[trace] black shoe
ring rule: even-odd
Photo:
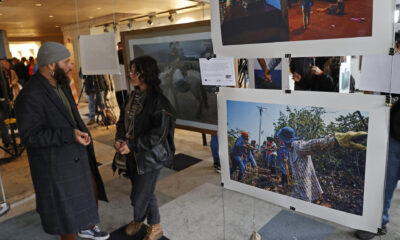
[[[214,164],[214,168],[216,172],[221,173],[221,168],[220,164],[216,164],[218,163]]]
[[[92,229],[86,230],[82,230],[78,232],[78,236],[82,238],[88,239],[99,240],[105,240],[109,238],[111,236],[106,232],[101,231],[97,225]]]
[[[355,233],[355,235],[358,239],[365,240],[373,239],[376,236],[381,236],[386,234],[387,232],[387,230],[385,226],[384,226],[380,229],[379,229],[377,233],[367,232],[369,231],[357,230]]]

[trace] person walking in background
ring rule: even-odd
[[[356,231],[355,235],[358,239],[365,240],[373,239],[376,236],[386,235],[387,231],[386,225],[390,222],[389,210],[391,206],[395,190],[396,190],[398,181],[400,180],[400,102],[398,101],[391,107],[390,118],[390,130],[389,139],[388,158],[386,166],[386,177],[385,182],[384,201],[382,217],[382,224],[380,228],[377,233],[374,233],[361,230]]]
[[[86,123],[88,126],[93,124],[95,123],[96,107],[96,85],[95,80],[96,82],[95,75],[85,75],[82,77],[86,80],[84,82],[85,92],[88,98],[89,117],[89,121]]]
[[[175,111],[167,98],[163,95],[160,87],[161,81],[158,77],[159,71],[156,60],[148,56],[141,56],[130,61],[130,76],[131,82],[135,89],[130,95],[130,97],[123,111],[121,111],[119,120],[117,124],[117,130],[114,147],[116,149],[120,167],[126,162],[126,171],[132,182],[131,203],[134,208],[133,221],[126,227],[125,232],[127,236],[133,236],[137,234],[143,225],[146,218],[149,226],[144,240],[156,240],[162,237],[163,233],[160,221],[159,209],[156,197],[154,193],[158,176],[159,176],[161,168],[172,164],[174,152],[175,152],[174,135],[176,116]]]
[[[306,30],[310,24],[310,16],[311,8],[313,5],[313,0],[302,0],[302,4],[303,20],[303,24],[304,30]]]
[[[70,88],[68,75],[72,70],[72,64],[70,58],[70,53],[65,46],[54,42],[46,42],[39,48],[38,57],[39,70],[22,90],[16,101],[15,105],[17,124],[22,141],[27,150],[32,179],[36,195],[36,209],[40,216],[43,229],[47,234],[60,235],[62,240],[76,240],[75,232],[82,238],[98,240],[104,240],[109,238],[109,234],[101,231],[97,225],[100,221],[97,209],[97,200],[107,201],[104,185],[97,167],[93,143],[89,132],[82,120],[79,113]]]
[[[25,83],[26,81],[27,83],[29,76],[27,72],[26,66],[25,66],[24,62],[20,61],[17,61],[14,65],[12,69],[16,72],[17,76],[18,76],[19,82],[23,87]]]

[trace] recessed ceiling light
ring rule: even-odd
[[[92,15],[91,17],[90,15],[89,19],[93,19]]]
[[[50,14],[49,18],[53,18],[55,16],[51,15]]]
[[[36,4],[35,5],[35,6],[40,7],[43,5],[39,3],[38,3]]]
[[[1,16],[4,14],[0,13],[0,17]]]
[[[95,9],[99,10],[103,9],[99,7]]]
[[[55,27],[57,28],[61,27],[57,25]]]

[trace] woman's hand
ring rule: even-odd
[[[124,154],[122,155],[129,154],[131,152],[129,148],[127,143],[126,142],[126,141],[122,143],[118,151],[121,153],[119,154]]]
[[[115,150],[119,152],[119,150],[124,142],[124,141],[117,140],[114,145]]]

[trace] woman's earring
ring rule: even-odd
[[[53,78],[55,73],[54,72],[54,71],[51,71],[50,73]]]

